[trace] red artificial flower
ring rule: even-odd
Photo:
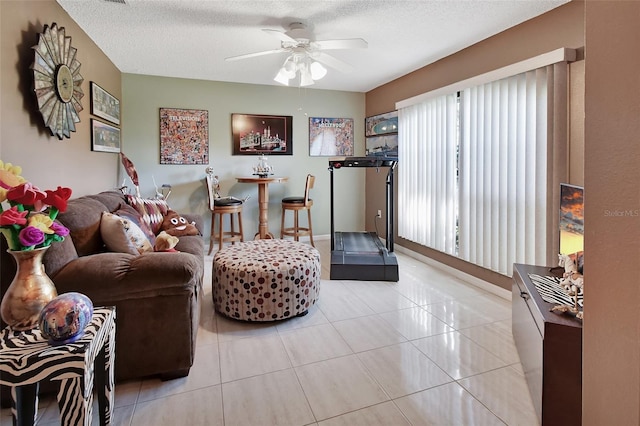
[[[4,211],[5,212],[0,213],[0,226],[6,226],[17,225],[24,226],[27,222],[26,218],[28,211],[19,212],[15,206],[9,209]]]
[[[67,202],[71,196],[72,192],[71,188],[61,187],[59,185],[55,191],[51,190],[46,190],[46,197],[44,198],[44,202],[49,205],[56,208],[61,212],[65,212],[67,207]]]
[[[26,182],[18,186],[12,188],[7,191],[6,197],[9,201],[20,204],[32,206],[39,204],[38,202],[43,200],[47,195],[45,192],[41,191],[30,183]]]

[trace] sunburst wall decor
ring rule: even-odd
[[[32,67],[34,75],[34,88],[40,112],[43,117],[46,127],[61,140],[65,137],[70,138],[70,132],[76,132],[75,123],[80,122],[79,112],[83,109],[81,100],[84,95],[81,86],[83,79],[80,73],[81,64],[76,57],[77,49],[71,46],[71,37],[66,37],[64,27],[58,28],[54,22],[50,27],[45,25],[43,33],[38,34],[39,38],[38,44],[32,47],[35,51],[35,59]]]

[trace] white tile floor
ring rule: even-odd
[[[116,387],[115,425],[265,425],[467,425],[538,425],[511,333],[511,303],[398,252],[400,282],[330,281],[329,275],[330,241],[316,241],[323,260],[323,277],[319,301],[306,316],[275,323],[246,323],[229,320],[214,313],[211,298],[211,256],[206,257],[205,293],[195,362],[188,377],[165,382],[155,379],[119,383]],[[41,401],[39,425],[57,425],[58,407],[51,398]],[[12,424],[7,410],[2,410],[2,426]]]

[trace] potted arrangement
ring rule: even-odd
[[[16,261],[18,271],[2,299],[0,314],[2,318],[13,330],[20,331],[37,328],[39,314],[44,306],[58,295],[53,283],[46,274],[42,262],[42,257],[52,243],[63,241],[69,230],[61,224],[55,222],[58,213],[66,210],[67,202],[71,195],[71,189],[59,187],[55,190],[42,191],[25,180],[21,175],[21,168],[10,163],[5,163],[0,160],[0,231],[8,243],[8,251]]]

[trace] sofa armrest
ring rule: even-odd
[[[193,254],[180,252],[150,252],[138,256],[124,253],[102,253],[80,257],[70,262],[57,273],[52,279],[59,293],[74,291],[87,295],[95,305],[108,305],[124,299],[133,299],[173,295],[197,291],[202,285],[204,270],[202,259]]]

